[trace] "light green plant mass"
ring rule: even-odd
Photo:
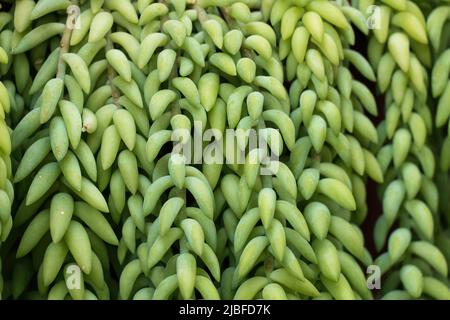
[[[137,300],[186,299],[334,299],[338,300],[379,299],[450,299],[448,268],[450,261],[449,197],[450,139],[448,130],[450,114],[450,1],[348,0],[7,0],[0,3],[0,299],[133,299]]]

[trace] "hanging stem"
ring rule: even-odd
[[[79,10],[73,10],[72,12],[68,12],[68,16],[66,22],[66,26],[61,39],[60,44],[60,52],[59,56],[57,72],[56,77],[62,79],[64,78],[66,69],[66,65],[63,59],[63,55],[69,51],[71,35],[72,35],[72,31],[75,25],[79,15]],[[71,2],[73,6],[78,6],[78,0],[72,0]]]
[[[175,62],[173,66],[172,71],[168,80],[168,85],[169,89],[172,89],[171,82],[172,79],[178,76],[177,71],[177,69],[179,65],[180,56],[180,52],[178,49],[176,52],[177,54]],[[172,104],[171,112],[172,116],[179,114],[181,114],[181,110],[178,104],[177,102],[173,103]],[[168,15],[165,15],[161,17],[160,22],[161,30],[162,30],[164,23],[169,19]],[[158,2],[163,4],[167,4],[165,0],[158,0]]]
[[[117,106],[119,106],[120,93],[119,91],[113,83],[113,79],[116,78],[117,75],[115,71],[112,67],[112,66],[108,64],[107,70],[108,82],[111,88],[111,95],[113,99],[113,103]],[[109,31],[106,38],[107,42],[105,47],[105,51],[107,52],[112,49],[114,48],[113,44],[110,38],[110,31]]]

